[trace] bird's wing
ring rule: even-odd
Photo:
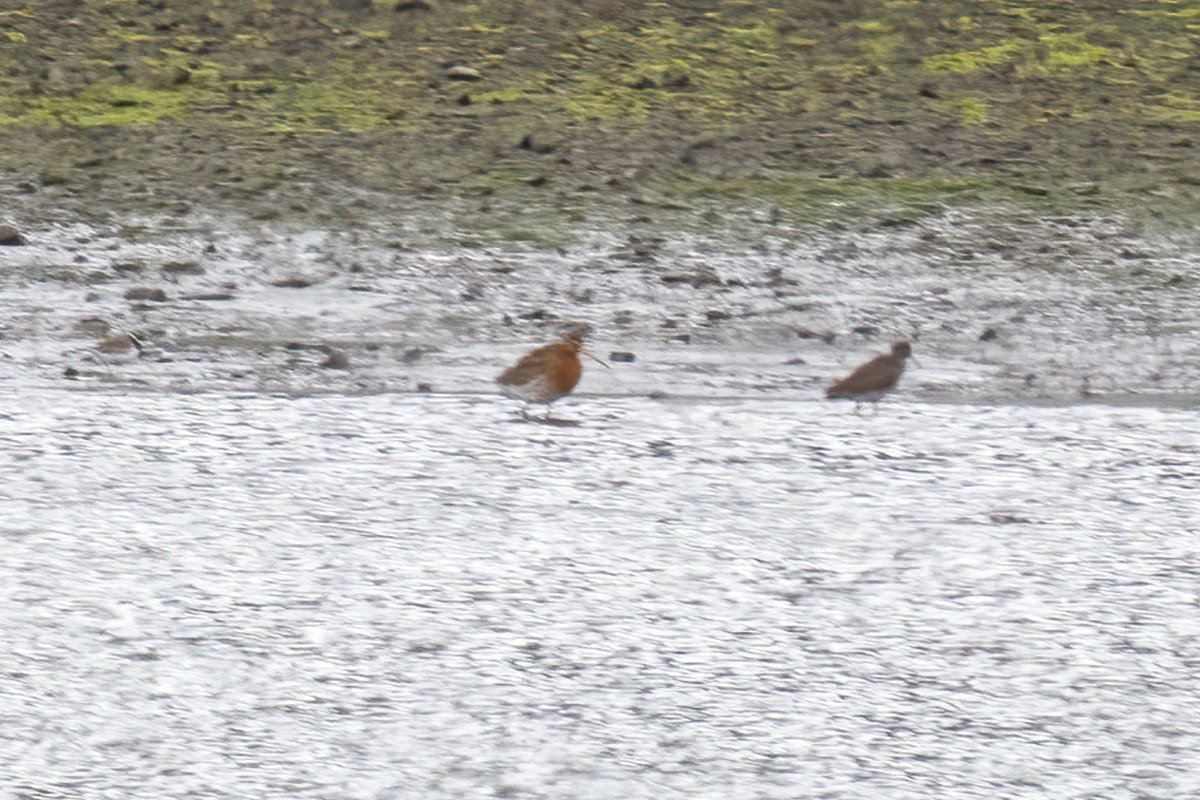
[[[554,345],[546,345],[535,349],[527,353],[495,379],[500,385],[522,385],[535,379],[543,373],[551,350]]]
[[[846,377],[835,383],[827,389],[827,395],[834,396],[855,395],[890,388],[900,377],[902,370],[889,356],[881,355],[863,364]]]

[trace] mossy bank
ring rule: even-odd
[[[1200,2],[1052,2],[871,0],[815,2],[528,2],[204,0],[185,4],[128,0],[50,0],[0,12],[0,185],[15,214],[96,214],[114,210],[185,212],[196,207],[346,225],[365,215],[433,206],[493,234],[548,242],[558,236],[511,209],[542,208],[548,227],[588,224],[594,208],[632,203],[686,220],[710,202],[764,204],[786,220],[818,220],[868,213],[899,223],[956,203],[1030,204],[1055,210],[1136,209],[1185,223],[1200,206],[1200,91],[1196,79]]]

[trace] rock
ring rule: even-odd
[[[315,284],[317,281],[299,277],[293,277],[275,281],[270,285],[282,288],[307,288]]]
[[[861,325],[851,329],[852,333],[866,337],[875,337],[880,334],[880,330],[878,327],[870,325]]]
[[[350,368],[350,362],[346,353],[338,349],[326,346],[321,349],[327,354],[326,359],[320,363],[320,367],[328,369],[334,369],[345,370]]]
[[[0,246],[20,246],[26,244],[26,240],[16,228],[10,225],[0,225]]]
[[[203,267],[196,261],[175,261],[164,263],[160,268],[161,272],[171,275],[202,275],[205,271]]]
[[[434,11],[434,5],[428,0],[401,0],[394,8],[395,11],[400,12],[423,11]]]
[[[796,329],[796,334],[798,338],[805,339],[818,339],[827,344],[832,344],[836,339],[836,334],[829,332],[819,332],[806,328],[801,327]]]
[[[112,354],[125,353],[135,349],[141,354],[145,348],[141,340],[135,335],[131,333],[121,333],[98,341],[97,348],[100,352]]]
[[[431,393],[433,390],[431,384],[422,382],[416,385],[416,391],[419,393]]]
[[[149,287],[133,287],[124,292],[124,298],[133,301],[167,302],[168,298],[166,294],[162,289]]]
[[[234,299],[234,295],[230,292],[216,292],[212,293],[204,293],[185,295],[181,296],[181,300],[198,301],[230,301]]]
[[[532,133],[526,134],[518,144],[518,148],[531,151],[540,154],[547,154],[555,152],[561,145],[562,141],[546,133],[540,132],[536,134]]]
[[[718,275],[713,271],[706,269],[699,269],[693,272],[668,273],[661,276],[660,280],[664,283],[671,285],[682,284],[690,284],[694,289],[712,285],[720,285],[721,281]]]
[[[80,320],[75,324],[74,329],[82,333],[95,336],[102,336],[108,333],[110,329],[110,324],[102,318],[93,316],[84,318]]]
[[[614,363],[633,363],[636,361],[636,357],[634,353],[625,351],[615,351],[609,353],[609,360]]]
[[[996,328],[992,327],[988,327],[979,335],[979,341],[984,342],[991,341],[997,338],[999,334]]]
[[[452,80],[471,81],[478,81],[483,79],[483,75],[477,70],[471,67],[459,66],[452,66],[446,70],[445,74],[447,78]]]

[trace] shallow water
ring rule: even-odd
[[[1042,218],[1017,210],[950,210],[904,228],[837,227],[798,229],[764,223],[751,212],[733,213],[709,235],[616,225],[612,232],[592,232],[567,251],[507,249],[448,251],[409,246],[405,220],[375,221],[353,231],[292,230],[221,218],[150,220],[102,228],[81,224],[26,230],[30,245],[0,252],[0,381],[113,385],[179,392],[332,393],[411,392],[425,385],[441,392],[489,392],[492,377],[523,350],[552,337],[565,321],[592,325],[591,346],[599,354],[631,352],[637,361],[608,374],[593,369],[583,390],[622,394],[660,392],[691,396],[817,397],[822,386],[898,338],[914,339],[917,363],[905,380],[905,391],[925,401],[1073,403],[1082,400],[1195,407],[1200,363],[1200,284],[1191,273],[1199,240],[1193,235],[1150,234],[1119,218]],[[137,333],[147,344],[142,358],[98,354],[96,326]],[[320,370],[323,345],[346,352],[351,370]],[[160,290],[162,300],[127,299],[129,290]]]
[[[1179,798],[1200,794],[1199,437],[1194,410],[1122,407],[935,404],[898,396],[873,416],[803,397],[669,400],[597,395],[574,398],[555,411],[578,428],[516,422],[513,404],[491,395],[385,394],[283,397],[260,394],[73,391],[32,381],[7,398],[0,422],[0,592],[6,616],[0,639],[0,798],[205,798]]]

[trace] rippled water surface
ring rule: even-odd
[[[5,617],[0,645],[0,797],[11,798],[1176,798],[1200,796],[1200,501],[1200,435],[1195,410],[1116,407],[930,404],[899,396],[873,416],[806,397],[687,401],[599,395],[577,397],[557,411],[577,428],[516,422],[513,405],[487,394],[278,397],[260,394],[74,391],[35,384],[7,397],[0,422],[0,589]]]

